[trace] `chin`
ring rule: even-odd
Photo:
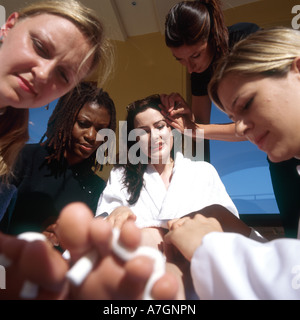
[[[274,153],[268,153],[268,157],[270,161],[274,163],[278,163],[281,162],[286,161],[294,157],[294,155],[289,153],[282,153],[278,154]]]

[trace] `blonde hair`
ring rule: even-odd
[[[94,11],[86,7],[76,0],[44,0],[46,1],[36,2],[29,5],[19,11],[19,19],[21,20],[31,16],[43,14],[51,14],[63,17],[75,24],[86,37],[91,46],[90,51],[82,63],[81,66],[92,56],[94,57],[91,67],[90,72],[94,71],[96,67],[99,67],[99,75],[98,84],[101,88],[113,69],[113,57],[114,51],[112,45],[105,36],[105,32],[104,27]]]
[[[296,30],[280,27],[259,31],[249,36],[235,45],[231,52],[220,60],[215,70],[208,87],[208,91],[211,99],[220,109],[224,111],[224,107],[222,105],[218,95],[218,88],[223,78],[230,73],[234,73],[243,76],[253,76],[276,77],[285,77],[289,71],[296,57],[300,55],[300,32]]]
[[[111,73],[113,66],[113,48],[107,39],[105,38],[103,25],[92,10],[86,7],[76,0],[45,0],[47,1],[36,2],[29,5],[19,11],[19,20],[27,19],[33,16],[44,14],[51,14],[63,17],[74,23],[85,36],[91,48],[88,54],[82,62],[79,70],[90,57],[93,57],[92,63],[89,72],[93,72],[98,67],[99,76],[98,83],[101,87]],[[24,146],[29,137],[28,132],[28,127],[29,111],[22,109],[15,109],[8,106],[5,113],[0,116],[0,180],[8,182],[18,155],[20,151]]]

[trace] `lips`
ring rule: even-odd
[[[156,144],[153,146],[151,146],[152,153],[153,152],[154,152],[162,150],[163,146],[163,143],[158,143],[160,144]]]
[[[86,152],[90,152],[94,150],[94,146],[85,144],[79,144],[81,149],[85,151]]]
[[[37,92],[35,91],[33,86],[24,78],[20,76],[18,76],[18,82],[21,88],[25,91],[33,95],[37,95]]]
[[[254,142],[257,146],[259,149],[263,149],[263,146],[267,136],[268,136],[269,132],[266,132],[262,134],[256,138],[255,138]]]

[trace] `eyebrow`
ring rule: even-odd
[[[39,36],[42,41],[46,42],[47,48],[48,46],[48,52],[49,50],[52,54],[52,55],[56,53],[57,50],[55,45],[55,41],[53,41],[52,37],[50,37],[48,33],[43,31],[44,30],[40,30],[36,32],[35,31],[35,36]],[[68,75],[74,78],[77,76],[77,72],[73,64],[71,65],[65,65],[65,63],[63,63],[62,66],[69,72],[71,73]]]
[[[159,120],[152,124],[154,125],[154,126],[158,124],[158,123],[162,121],[167,123],[165,118],[164,118],[160,120]],[[150,126],[141,126],[139,127],[136,128],[138,129],[148,128]]]
[[[240,95],[238,95],[234,100],[232,104],[231,105],[232,111],[234,112],[238,99],[239,101]]]

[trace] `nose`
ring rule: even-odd
[[[51,79],[54,72],[54,63],[49,60],[46,60],[42,63],[41,63],[32,69],[32,71],[34,74],[36,81],[40,82],[41,83],[46,83]]]
[[[155,128],[151,129],[151,140],[155,141],[154,142],[156,141],[160,138],[160,134],[159,129]]]
[[[236,135],[241,137],[245,136],[247,132],[251,127],[252,126],[249,121],[245,121],[244,119],[240,119],[235,122],[235,127]]]
[[[188,71],[190,74],[194,72],[195,70],[196,65],[193,61],[189,60],[186,66]]]
[[[84,136],[85,140],[89,142],[89,143],[93,143],[97,140],[96,139],[97,132],[94,127],[89,127],[91,128],[87,128],[86,132],[85,130],[85,134]]]

